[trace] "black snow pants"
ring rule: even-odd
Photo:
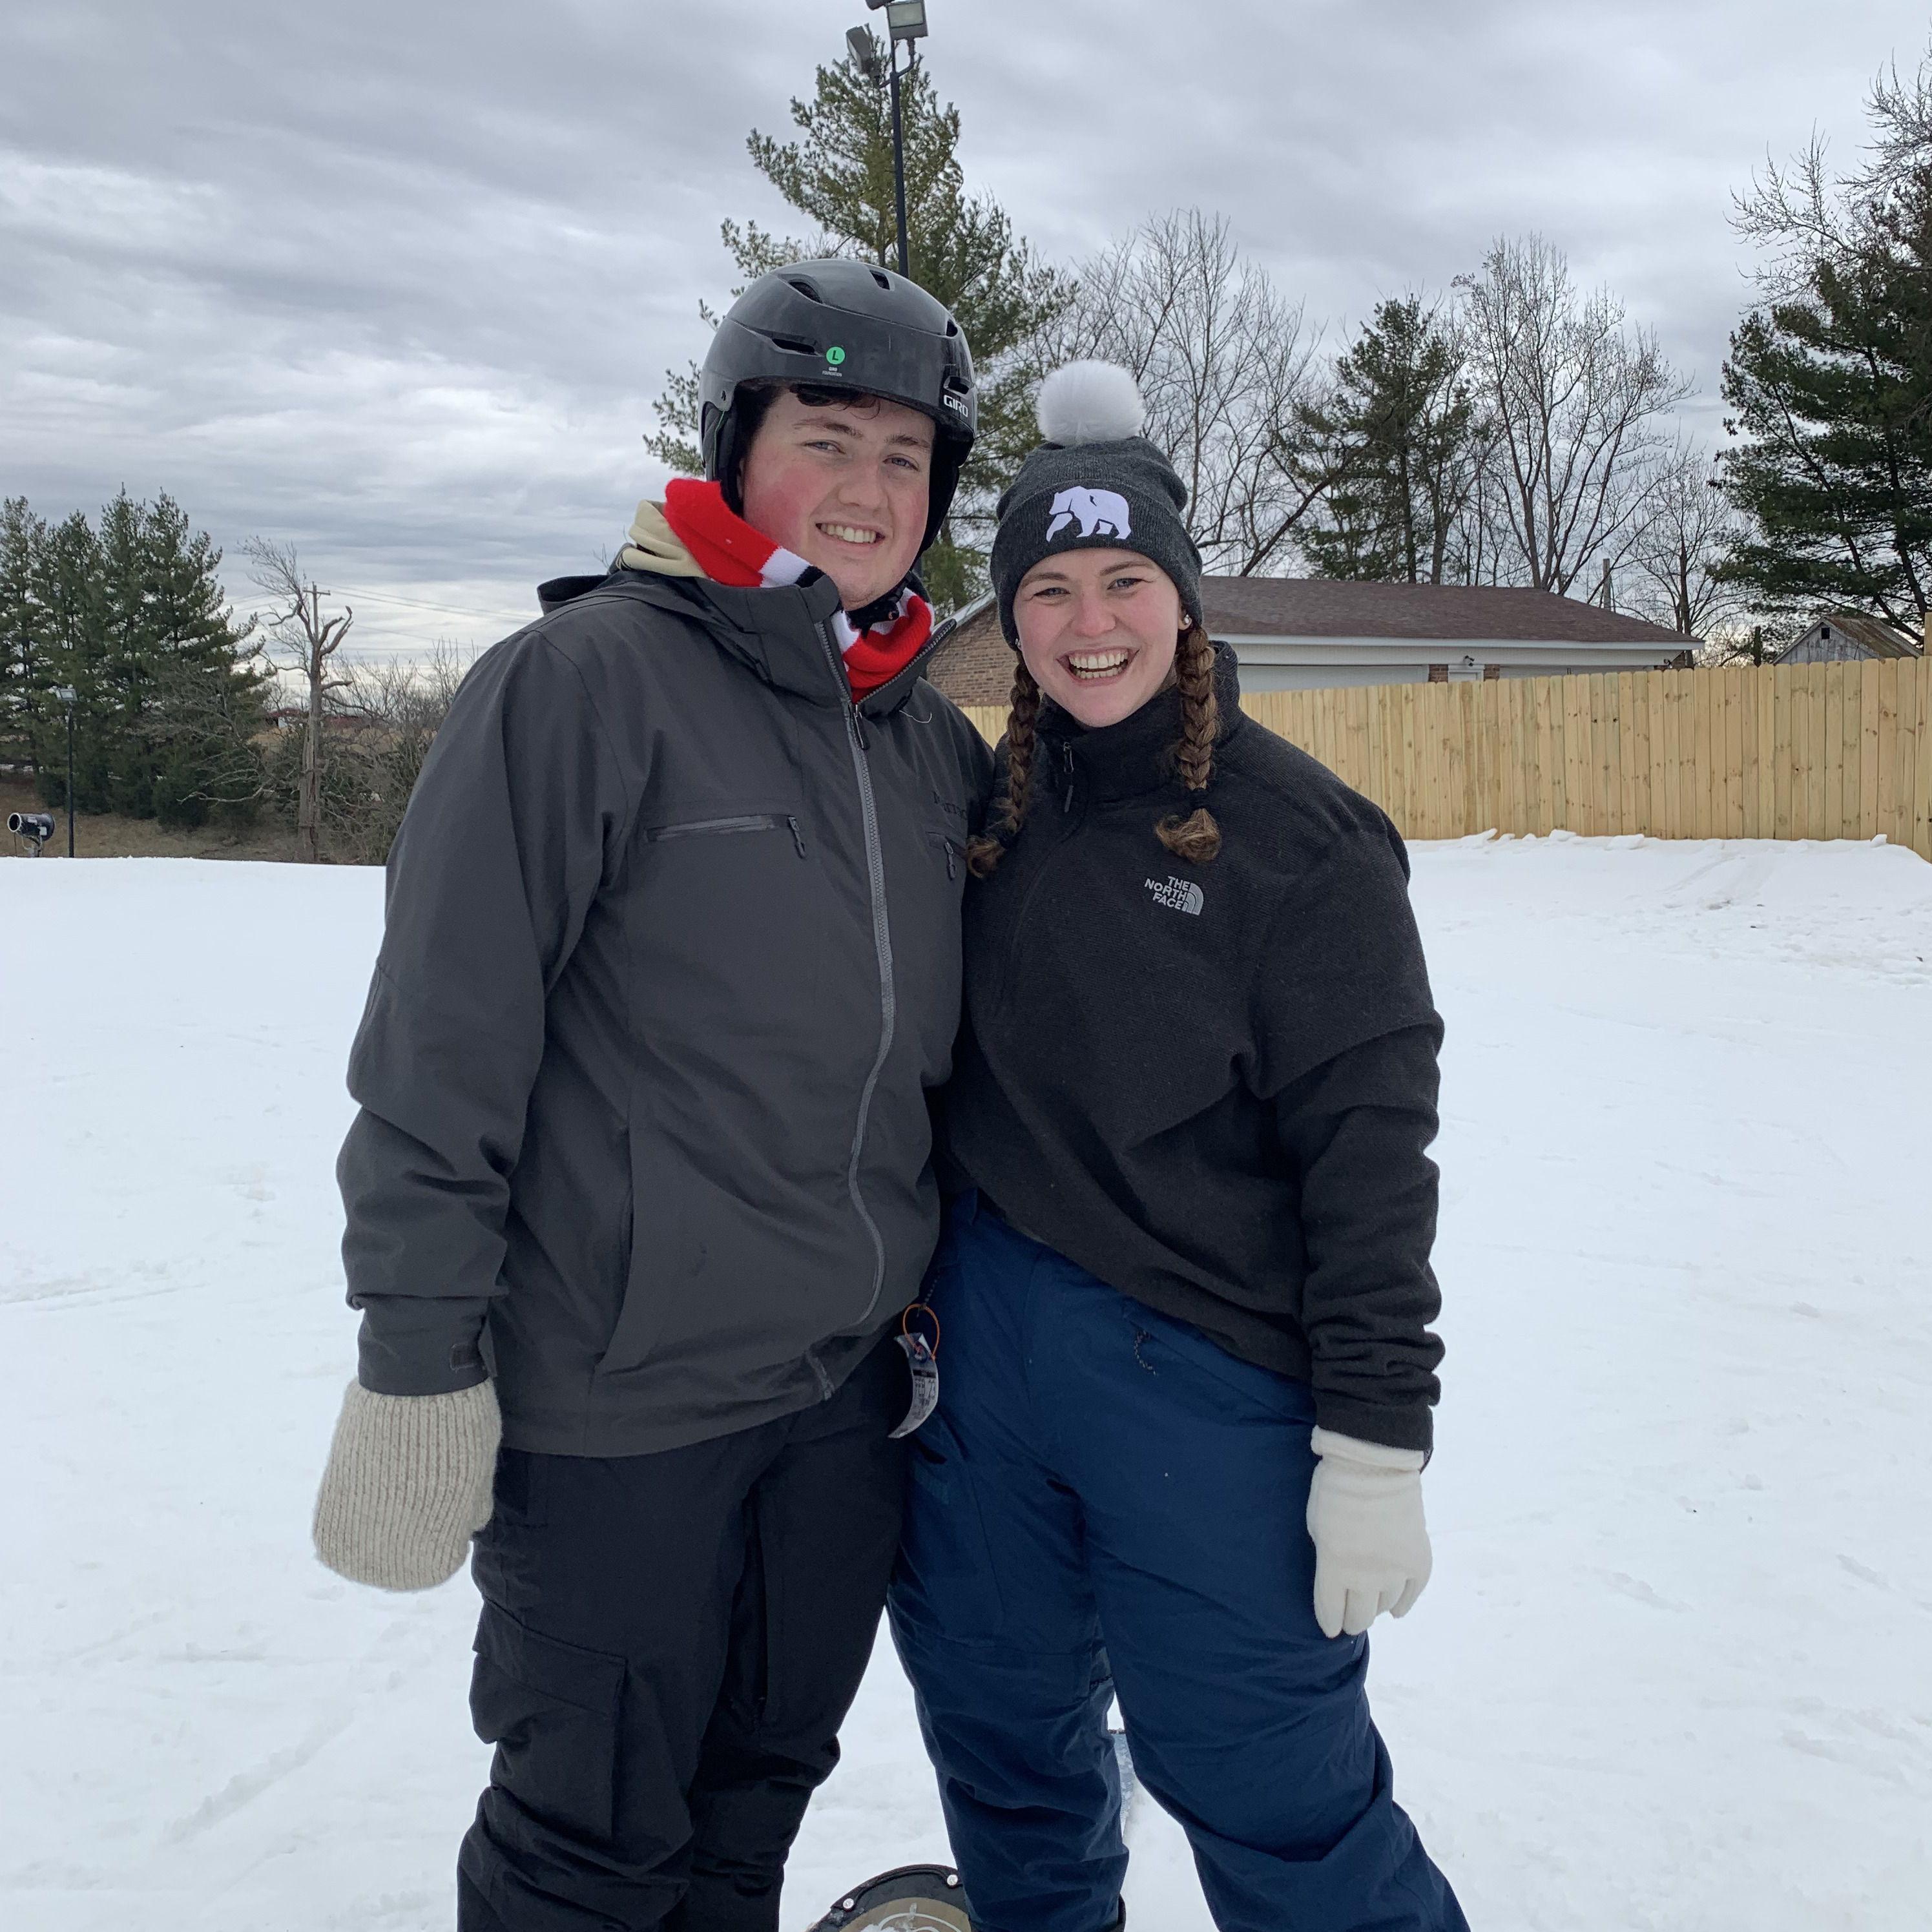
[[[502,1452],[493,1522],[478,1540],[473,1570],[483,1598],[471,1706],[478,1735],[497,1747],[490,1782],[458,1859],[459,1932],[776,1932],[783,1865],[810,1796],[838,1762],[836,1735],[867,1666],[897,1545],[902,1501],[904,1445],[887,1439],[907,1408],[908,1378],[902,1351],[887,1339],[825,1404],[746,1431],[671,1451],[610,1460]]]

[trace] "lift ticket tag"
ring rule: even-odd
[[[902,1322],[902,1333],[896,1340],[907,1358],[912,1386],[910,1402],[905,1418],[891,1433],[891,1439],[899,1439],[916,1432],[935,1411],[939,1397],[939,1378],[936,1355],[938,1322],[921,1304],[908,1309]],[[910,1324],[914,1313],[922,1312],[933,1319],[935,1333],[932,1340]]]

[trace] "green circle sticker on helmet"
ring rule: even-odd
[[[842,346],[834,346],[826,350],[826,362],[834,368],[842,366],[846,360],[846,351]]]

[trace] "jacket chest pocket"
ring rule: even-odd
[[[795,814],[758,813],[682,820],[649,828],[644,834],[646,844],[656,844],[685,838],[747,834],[784,832],[789,834],[799,860],[808,856],[800,817]]]

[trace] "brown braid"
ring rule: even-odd
[[[1212,776],[1213,754],[1219,728],[1218,702],[1214,688],[1215,646],[1198,622],[1181,636],[1176,654],[1174,676],[1182,699],[1183,733],[1175,754],[1178,772],[1185,788],[1198,800],[1190,816],[1171,815],[1156,824],[1156,834],[1169,851],[1190,863],[1206,863],[1219,855],[1222,832],[1204,801]]]
[[[968,844],[967,857],[969,869],[976,878],[986,878],[993,872],[1022,830],[1029,806],[1037,722],[1041,704],[1041,693],[1024,659],[1017,654],[1006,731],[1006,787],[994,807],[999,820],[997,830],[976,836]]]

